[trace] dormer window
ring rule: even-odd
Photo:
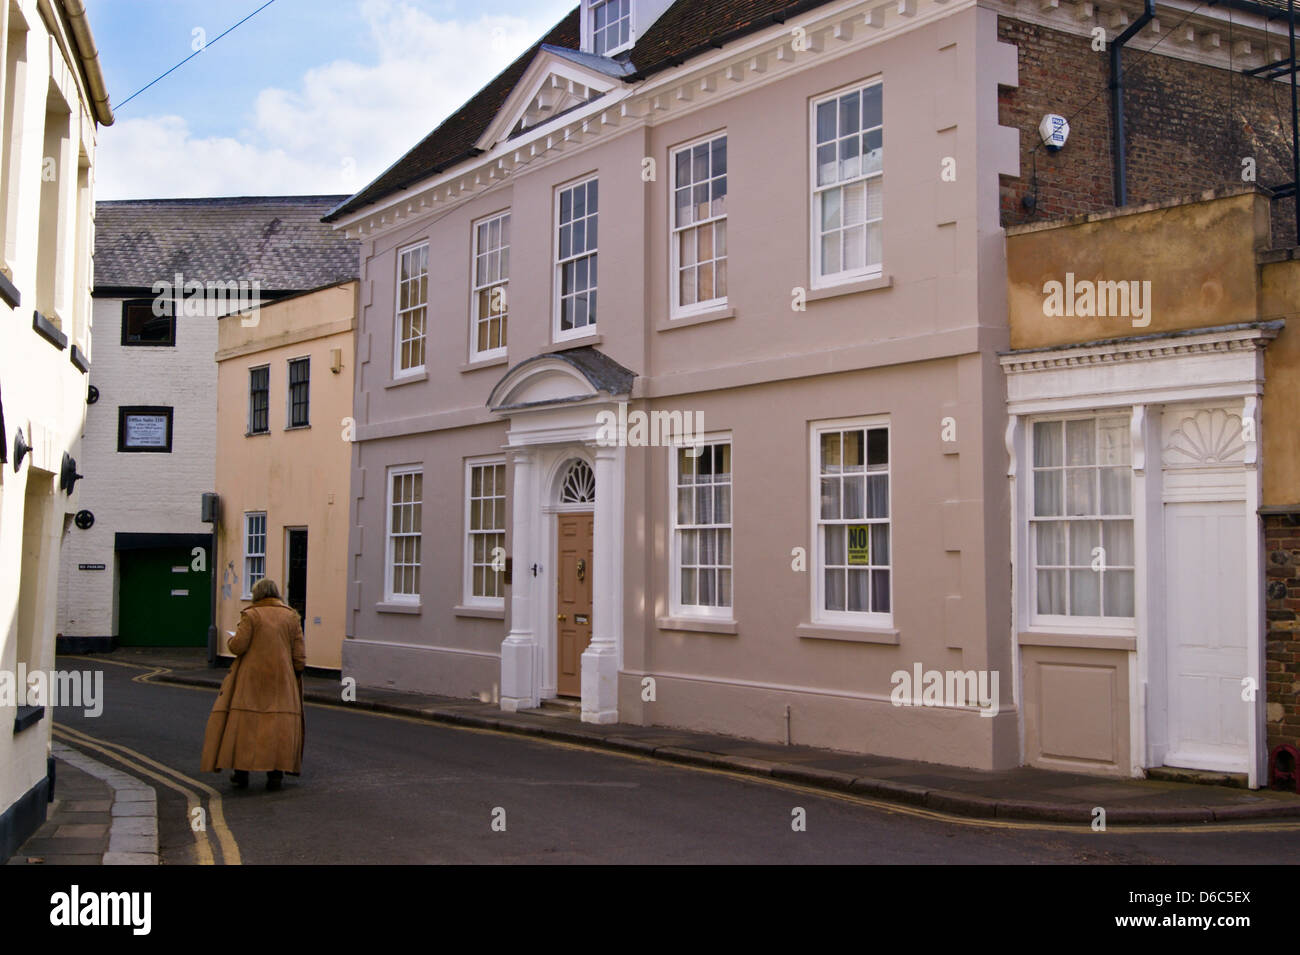
[[[590,20],[592,33],[592,50],[596,55],[609,56],[630,46],[632,41],[632,23],[631,8],[632,0],[598,0],[591,4]]]

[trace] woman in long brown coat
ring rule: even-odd
[[[248,786],[248,772],[268,772],[267,789],[280,789],[283,773],[300,774],[304,734],[303,704],[300,675],[305,665],[304,641],[299,614],[280,600],[278,586],[265,577],[252,587],[253,604],[243,610],[229,647],[235,657],[207,723],[201,762],[201,771],[235,770],[232,781],[237,788]]]

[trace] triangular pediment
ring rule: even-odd
[[[577,51],[543,45],[493,120],[476,143],[479,149],[488,151],[499,142],[543,125],[556,117],[586,105],[617,87],[630,69],[627,65],[611,59]]]

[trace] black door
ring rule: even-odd
[[[305,628],[308,548],[308,532],[304,529],[288,530],[288,563],[287,604],[297,611]]]

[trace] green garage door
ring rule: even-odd
[[[211,570],[195,571],[191,568],[192,557],[190,547],[119,550],[119,619],[118,644],[122,646],[206,646],[210,620]]]

